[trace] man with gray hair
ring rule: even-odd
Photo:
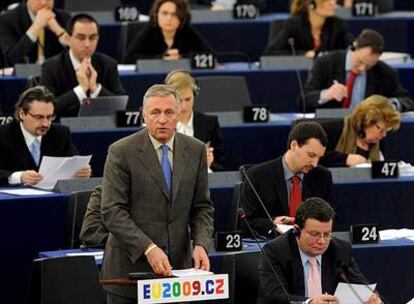
[[[192,266],[191,256],[194,261],[194,267],[208,270],[210,266],[207,253],[213,230],[213,206],[209,195],[205,146],[198,140],[176,132],[176,125],[179,119],[180,105],[175,89],[166,85],[153,85],[145,94],[143,104],[143,114],[146,124],[146,128],[111,145],[109,149],[104,172],[101,210],[103,222],[109,232],[103,264],[103,279],[126,278],[130,272],[149,271],[165,276],[171,275],[171,269],[187,268]],[[136,303],[136,286],[106,286],[108,304],[119,303]],[[191,248],[190,238],[193,242]]]

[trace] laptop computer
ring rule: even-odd
[[[82,101],[78,116],[80,117],[87,116],[112,116],[117,111],[124,111],[126,108],[129,96],[125,95],[118,96],[105,96],[93,98],[87,98]]]

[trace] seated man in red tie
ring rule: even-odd
[[[316,60],[305,85],[305,99],[307,111],[313,111],[317,108],[353,108],[360,102],[371,95],[376,94],[388,97],[397,110],[402,111],[410,111],[414,109],[414,102],[410,97],[408,93],[400,84],[396,73],[390,66],[379,60],[384,48],[384,40],[381,34],[373,30],[365,29],[360,34],[354,42],[350,49],[342,51],[336,51],[321,57]]]
[[[262,257],[258,270],[259,280],[259,295],[258,304],[273,303],[288,304],[292,301],[303,301],[303,303],[318,304],[322,303],[339,304],[339,299],[334,294],[338,283],[348,281],[355,284],[368,284],[367,280],[361,272],[352,255],[351,247],[349,243],[331,236],[335,213],[331,206],[321,198],[309,198],[300,205],[296,213],[295,222],[295,228],[275,239],[268,242],[263,249],[269,261]],[[377,291],[373,291],[368,301],[363,303],[378,304],[383,303]],[[277,273],[279,280],[275,277]]]
[[[274,236],[273,224],[293,224],[296,211],[301,201],[309,197],[320,197],[332,203],[332,176],[328,170],[318,165],[319,160],[325,153],[327,142],[327,136],[322,127],[317,122],[302,122],[293,127],[288,137],[288,150],[284,155],[272,160],[253,166],[245,173],[252,182],[252,186],[246,179],[241,188],[241,206],[245,211],[247,220],[251,223],[252,227],[258,235],[269,238]],[[266,212],[259,202],[259,198],[264,202]],[[267,218],[266,211],[272,218]],[[254,194],[256,190],[259,197]]]

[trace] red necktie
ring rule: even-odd
[[[346,98],[344,98],[342,106],[344,108],[349,108],[349,107],[351,103],[353,88],[356,76],[358,75],[355,73],[351,70],[351,71],[347,80],[346,87],[347,87],[348,97]]]
[[[292,186],[290,194],[290,203],[289,216],[291,217],[295,217],[296,211],[300,204],[302,200],[302,195],[300,185],[301,180],[298,176],[294,175],[291,179]]]

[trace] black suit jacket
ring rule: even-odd
[[[17,63],[24,63],[28,61],[32,63],[36,62],[37,58],[37,51],[38,47],[37,42],[33,43],[30,38],[26,35],[26,32],[33,23],[27,10],[27,6],[22,4],[14,9],[7,12],[0,16],[0,43],[1,49],[4,55],[6,66],[13,66]],[[53,32],[46,28],[45,31],[45,47],[44,45],[45,58],[48,58],[57,54],[64,49],[56,36]],[[58,9],[53,9],[58,23],[64,28],[65,28],[70,18],[70,14]]]
[[[168,47],[164,40],[163,35],[159,27],[148,26],[147,28],[143,29],[127,48],[125,63],[136,63],[137,59],[150,58],[162,58],[168,49]],[[171,48],[174,49],[178,49],[180,54],[185,56],[191,53],[212,52],[211,48],[208,44],[191,25],[186,25],[176,31],[174,42]]]
[[[0,185],[8,185],[8,177],[14,172],[28,170],[36,170],[40,169],[36,165],[25,142],[23,134],[18,121],[13,121],[10,123],[0,127]],[[69,128],[61,125],[52,124],[52,125],[48,132],[42,137],[41,146],[41,157],[46,156],[52,156],[61,157],[77,155],[78,152],[72,143]]]
[[[293,38],[295,43],[295,47],[297,54],[303,54],[308,51],[314,49],[311,31],[311,26],[309,22],[307,14],[297,16],[293,16],[288,19],[281,30],[277,32],[275,36],[271,37],[265,51],[265,55],[278,55],[291,54],[291,48],[288,42],[289,38]],[[321,45],[317,52],[326,52],[336,50],[346,49],[352,42],[352,35],[347,30],[345,21],[336,17],[328,17],[326,20],[321,33]]]
[[[329,88],[336,80],[340,83],[345,84],[346,80],[345,63],[346,51],[337,51],[321,57],[316,60],[312,69],[309,74],[307,82],[304,88],[305,92],[306,106],[307,111],[314,111],[317,107],[326,108],[334,108],[341,107],[341,104],[333,100],[328,102],[323,105],[318,105],[318,101],[320,97],[321,90]],[[400,84],[396,73],[389,65],[379,60],[378,63],[367,71],[367,79],[365,93],[365,98],[374,94],[378,94],[390,98],[397,98],[402,106],[402,111],[408,111],[414,109],[414,103],[406,90]]]
[[[70,59],[68,49],[44,62],[42,66],[42,72],[40,84],[45,86],[53,92],[57,96],[55,112],[57,116],[61,117],[68,116],[77,116],[80,108],[80,103],[76,95],[73,90],[78,84],[75,71]],[[117,62],[110,57],[100,53],[95,53],[92,57],[92,64],[97,72],[97,82],[101,84],[102,88],[99,96],[124,95],[125,91],[120,80],[117,68]]]
[[[264,250],[287,292],[291,301],[302,301],[306,300],[305,293],[304,272],[295,235],[292,230],[279,237],[270,241],[264,246]],[[368,284],[367,280],[361,272],[352,255],[350,243],[334,238],[330,242],[328,248],[322,256],[322,293],[334,294],[336,288],[339,282],[341,282],[340,273],[344,272],[348,279],[351,283]],[[258,304],[273,303],[288,304],[289,302],[279,283],[277,281],[266,260],[263,257],[259,266],[259,295]]]
[[[272,218],[283,215],[289,215],[288,189],[284,177],[284,173],[281,156],[276,159],[262,163],[252,167],[246,172],[253,184]],[[247,219],[250,223],[253,229],[261,235],[268,237],[269,233],[273,226],[270,222],[248,183],[244,181],[241,191],[241,204],[246,214]],[[323,167],[319,166],[304,175],[302,186],[302,198],[305,199],[311,197],[321,197],[331,204],[333,204],[332,189],[332,177],[330,172]]]
[[[208,115],[201,113],[197,112],[193,112],[193,119],[194,137],[200,140],[205,143],[210,142],[210,147],[214,147],[214,161],[212,164],[211,169],[214,171],[220,171],[224,170],[224,156],[223,137],[220,128],[217,116],[212,115]]]

